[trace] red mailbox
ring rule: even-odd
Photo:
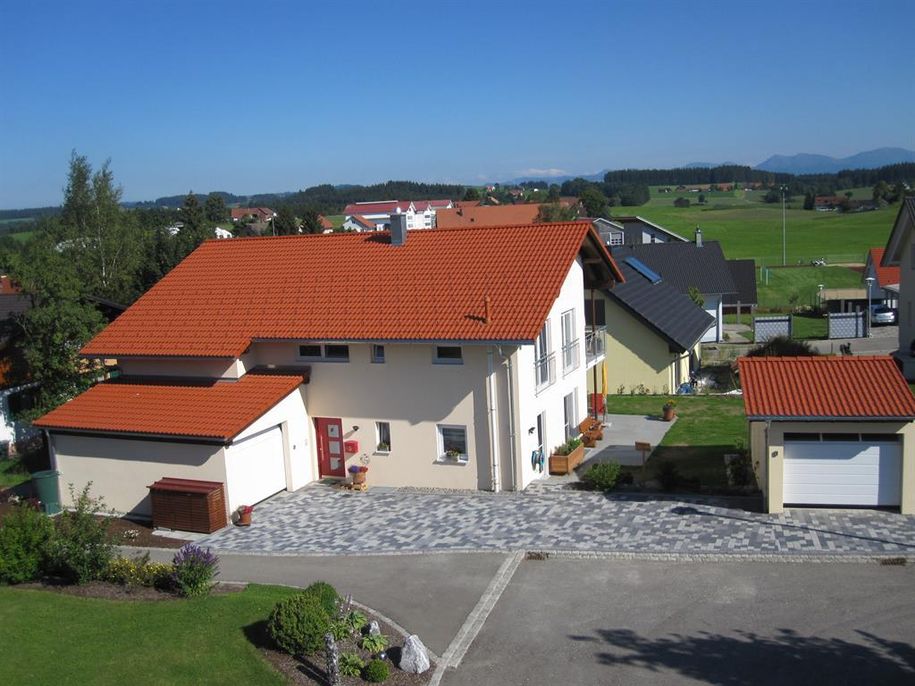
[[[351,454],[355,453],[359,451],[359,446],[358,441],[353,440],[344,441],[344,452]]]

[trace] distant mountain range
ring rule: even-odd
[[[844,158],[837,158],[817,154],[801,153],[789,156],[779,155],[774,155],[756,166],[755,169],[766,171],[800,174],[835,173],[844,169],[870,169],[898,163],[907,163],[915,162],[915,151],[902,148],[881,148],[863,152]]]

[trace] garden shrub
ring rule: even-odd
[[[617,485],[621,470],[620,464],[614,462],[604,463],[592,464],[582,477],[582,479],[589,487],[606,492],[611,490]]]
[[[337,617],[340,598],[335,588],[327,582],[319,581],[313,583],[303,590],[305,594],[315,597],[321,604],[329,618],[333,618]]]
[[[554,448],[553,454],[564,456],[571,454],[572,452],[582,444],[581,438],[571,438],[566,443],[562,444],[555,449]]]
[[[373,659],[365,666],[362,672],[362,676],[365,681],[373,683],[383,683],[389,676],[389,666],[385,661],[378,659]]]
[[[660,462],[656,470],[656,477],[660,484],[662,489],[667,492],[674,491],[683,480],[682,476],[674,463],[668,459]]]
[[[50,549],[51,562],[55,571],[67,579],[78,584],[103,578],[114,555],[114,545],[109,536],[110,520],[105,515],[113,514],[105,509],[102,498],[93,498],[88,494],[91,484],[87,484],[77,497],[71,483],[70,496],[76,507],[71,511],[62,513],[57,520],[57,532]]]
[[[367,634],[361,638],[361,647],[368,652],[372,654],[378,653],[385,649],[389,644],[388,638],[382,634]]]
[[[317,652],[324,647],[324,636],[330,629],[330,620],[323,606],[316,596],[305,593],[298,593],[279,602],[272,611],[268,621],[268,632],[279,648],[292,655],[303,655]]]
[[[361,612],[357,610],[353,610],[346,614],[345,620],[350,630],[351,634],[360,631],[368,622],[367,617]]]
[[[30,505],[22,503],[13,508],[5,517],[0,528],[0,582],[12,584],[28,582],[38,579],[46,569],[50,546],[55,534],[54,526],[50,519]]]
[[[218,558],[209,548],[205,549],[193,544],[186,544],[175,554],[172,565],[173,569],[172,578],[175,586],[181,594],[187,597],[197,597],[207,595],[214,585],[213,578],[218,572]]]
[[[339,669],[340,676],[359,677],[366,664],[358,654],[350,652],[345,652],[340,654],[338,663]]]
[[[726,469],[728,481],[731,485],[738,487],[750,486],[753,483],[754,475],[751,467],[749,455],[740,455],[726,464]]]
[[[171,588],[173,584],[173,565],[149,561],[149,553],[144,553],[133,558],[117,557],[110,562],[104,578],[109,582],[127,586],[137,586],[152,587],[163,589]]]

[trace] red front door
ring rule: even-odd
[[[345,460],[342,431],[342,420],[338,418],[314,418],[317,438],[317,448],[320,477],[345,477]]]

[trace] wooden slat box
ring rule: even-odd
[[[153,526],[182,531],[210,533],[227,526],[227,519],[224,488],[223,483],[217,482],[171,478],[165,477],[148,486],[151,495]]]

